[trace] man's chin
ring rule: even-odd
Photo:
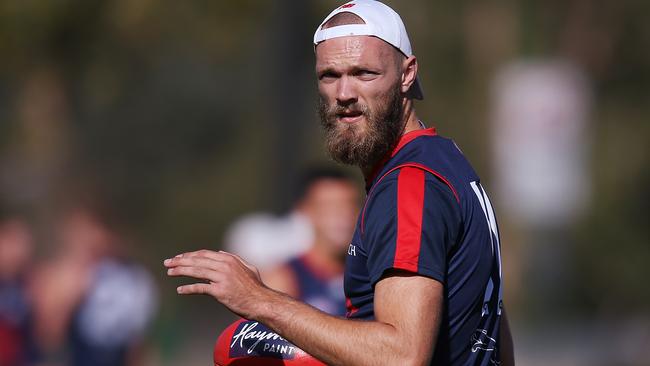
[[[328,133],[328,140],[331,141],[327,144],[334,146],[350,146],[363,140],[364,138],[364,133],[359,129],[357,125],[338,123],[338,121],[334,129]]]

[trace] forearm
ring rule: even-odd
[[[177,287],[178,294],[208,294],[242,317],[263,323],[308,353],[332,365],[373,365],[384,364],[409,365],[426,365],[430,361],[440,322],[442,303],[442,284],[429,278],[408,274],[393,273],[376,284],[374,295],[374,313],[376,321],[355,321],[334,317],[269,288],[262,283],[256,271],[239,258],[228,253],[203,250],[180,255],[164,261],[170,276],[188,276],[204,281]]]
[[[408,353],[408,348],[403,343],[406,337],[400,337],[398,330],[392,325],[375,321],[359,321],[340,318],[326,314],[310,306],[273,291],[267,294],[257,320],[267,325],[308,353],[330,365],[367,365],[390,364],[408,365],[412,363],[413,355]]]

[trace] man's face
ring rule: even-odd
[[[402,95],[400,91],[401,71],[400,56],[394,48],[376,37],[362,36],[331,38],[316,47],[316,68],[320,101],[319,106],[321,121],[326,133],[326,145],[331,156],[339,162],[364,167],[369,167],[375,164],[392,149],[402,132]]]

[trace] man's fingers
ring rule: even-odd
[[[213,282],[218,282],[220,279],[219,273],[217,271],[206,268],[201,267],[189,266],[176,266],[178,267],[169,268],[166,273],[170,276],[183,276],[190,277],[198,279],[207,280]]]
[[[230,261],[236,258],[233,254],[221,251],[217,252],[211,250],[204,249],[196,251],[183,253],[178,255],[173,258],[166,259],[164,262],[165,266],[172,265],[178,261],[183,260],[189,258],[199,258],[197,257],[206,258],[216,261]]]
[[[247,262],[237,255],[222,251],[216,252],[204,249],[197,251],[180,254],[173,258],[167,259],[164,261],[164,265],[169,268],[179,266],[200,266],[217,270],[220,266],[236,264],[240,264],[252,271],[259,274],[257,268]]]
[[[211,289],[212,291],[211,285],[207,284],[200,283],[197,283],[193,284],[185,285],[177,287],[177,293],[180,294],[184,295],[189,294],[211,294]]]
[[[205,257],[193,256],[195,257],[175,257],[164,261],[164,266],[170,268],[180,266],[193,266],[206,268],[211,269],[215,269],[223,265],[225,263],[222,259],[221,261],[212,259]]]

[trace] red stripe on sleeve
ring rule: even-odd
[[[424,202],[425,172],[420,169],[407,167],[400,170],[397,185],[397,235],[394,262],[394,267],[414,272],[417,272],[421,241],[421,233]]]
[[[355,307],[352,303],[350,298],[346,297],[346,317],[350,317],[359,310],[359,309]]]

